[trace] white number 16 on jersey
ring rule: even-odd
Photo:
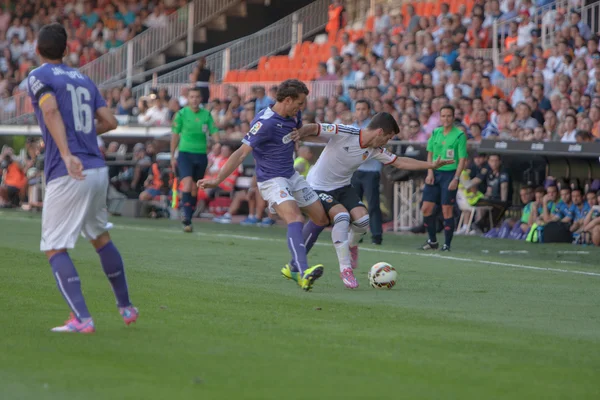
[[[88,135],[92,131],[93,115],[91,107],[87,103],[91,101],[91,96],[89,90],[86,88],[81,86],[75,87],[71,84],[67,84],[66,86],[71,98],[73,117],[76,131],[80,131]]]

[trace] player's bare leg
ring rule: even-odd
[[[333,220],[332,240],[338,257],[340,269],[340,276],[345,286],[352,289],[358,287],[358,283],[354,276],[351,261],[349,242],[350,218],[350,214],[343,205],[337,204],[329,210],[329,217],[332,222]]]
[[[52,268],[52,271],[59,290],[72,311],[70,318],[63,326],[56,327],[51,330],[54,332],[68,332],[91,333],[95,332],[94,324],[86,304],[81,288],[81,283],[76,269],[66,249],[60,249],[56,250],[50,250],[45,252],[47,258]]]
[[[119,251],[113,243],[108,232],[104,232],[95,239],[90,241],[100,258],[103,269],[112,287],[116,300],[117,305],[119,312],[123,318],[126,325],[136,322],[139,314],[138,309],[133,306],[129,298],[128,287],[122,258]]]
[[[260,223],[262,227],[269,227],[275,224],[274,215],[270,214],[267,207],[267,203],[262,196],[258,190],[256,193],[256,210],[255,214],[257,219]],[[266,209],[267,211],[267,216],[263,218]]]
[[[424,201],[421,209],[424,219],[424,224],[427,230],[429,238],[425,244],[420,248],[423,250],[435,250],[439,248],[436,235],[437,225],[436,218],[433,212],[435,208],[436,204],[432,202]]]
[[[310,291],[315,280],[321,277],[323,273],[323,269],[322,265],[317,265],[309,268],[306,255],[306,247],[303,238],[303,217],[300,208],[295,200],[290,200],[274,205],[275,210],[280,217],[285,221],[288,227],[287,240],[293,263],[298,269],[298,284],[306,291]],[[322,215],[326,217],[321,205],[319,202],[314,202],[311,206],[317,203],[321,210]],[[310,211],[318,215],[318,211],[314,211],[314,207]],[[323,223],[323,218],[318,220]]]
[[[195,206],[194,201],[195,195],[197,195],[197,186],[191,176],[183,177],[182,181],[183,191],[182,195],[183,209],[184,214],[183,219],[184,232],[192,232],[193,230],[191,223],[193,212]]]
[[[349,247],[352,269],[358,268],[358,245],[360,241],[367,233],[370,225],[370,220],[368,210],[361,205],[350,210],[351,221],[349,237]]]

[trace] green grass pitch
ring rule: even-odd
[[[278,399],[600,399],[600,250],[568,245],[540,245],[457,236],[451,254],[422,254],[415,250],[424,237],[385,235],[383,247],[365,245],[360,253],[359,289],[351,292],[342,286],[329,231],[324,233],[309,258],[326,266],[325,275],[308,294],[278,273],[289,257],[284,230],[196,224],[196,234],[183,234],[177,222],[117,219],[112,235],[125,260],[132,300],[142,313],[137,324],[126,328],[117,313],[112,292],[93,249],[82,240],[71,254],[81,276],[83,289],[98,330],[94,335],[56,334],[48,330],[66,319],[69,312],[52,279],[51,270],[39,248],[40,217],[7,211],[0,213],[0,399]],[[368,287],[367,267],[379,261],[387,261],[397,268],[400,282],[389,292]]]

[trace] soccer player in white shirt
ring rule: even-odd
[[[359,287],[352,271],[358,267],[358,242],[367,232],[369,225],[369,216],[366,208],[359,198],[351,184],[352,175],[362,163],[375,158],[384,164],[407,170],[419,170],[436,169],[450,162],[439,160],[431,163],[403,157],[398,157],[381,147],[400,131],[397,123],[389,113],[382,112],[375,115],[365,129],[337,124],[307,124],[291,135],[294,140],[319,141],[328,140],[325,149],[308,174],[307,180],[310,185],[319,195],[321,201],[333,225],[332,238],[340,264],[340,277],[347,288]],[[305,238],[306,251],[308,252],[318,237]],[[283,275],[290,278],[290,266],[286,265],[282,271]]]

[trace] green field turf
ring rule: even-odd
[[[326,264],[326,273],[309,294],[279,276],[279,270],[288,257],[284,230],[196,223],[196,233],[185,235],[175,221],[114,219],[113,237],[125,259],[132,299],[142,314],[137,325],[125,327],[116,311],[112,292],[93,249],[82,240],[71,254],[81,276],[83,288],[98,331],[93,335],[56,334],[48,330],[66,319],[69,314],[39,247],[40,220],[35,214],[0,212],[0,399],[405,399],[600,399],[600,250],[568,245],[540,245],[457,236],[451,255],[423,254],[414,249],[425,237],[385,235],[383,247],[363,246],[358,291],[343,289],[329,232],[325,232],[309,259]],[[377,291],[367,286],[367,267],[380,260],[392,263],[401,277],[392,291]]]

